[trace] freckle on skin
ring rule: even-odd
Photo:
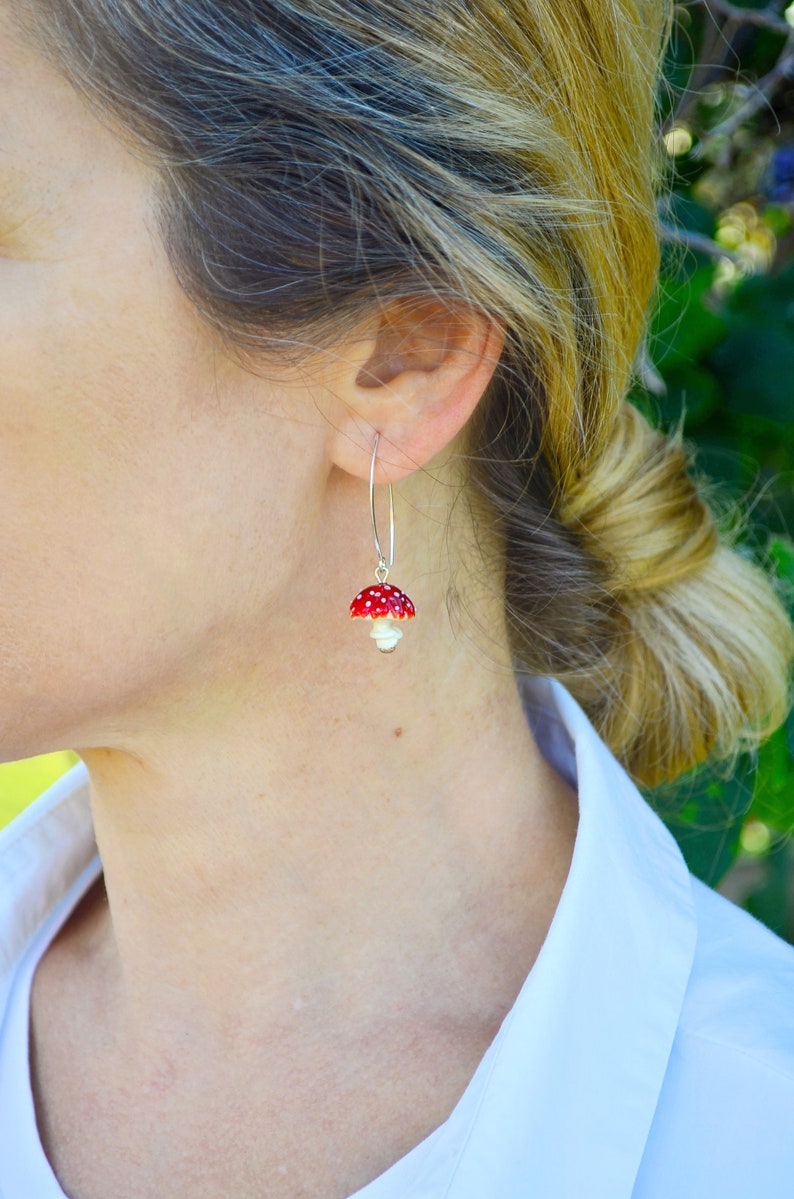
[[[403,731],[402,727],[398,727],[394,729],[394,735],[397,739],[398,738],[402,736]]]

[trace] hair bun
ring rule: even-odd
[[[667,437],[652,428],[631,403],[621,405],[612,437],[590,472],[580,479],[563,497],[557,511],[566,524],[578,528],[590,551],[608,567],[607,585],[610,592],[627,598],[632,594],[654,592],[670,586],[702,569],[714,553],[719,540],[712,516],[701,497],[689,473],[691,462],[679,436]]]
[[[689,472],[691,461],[679,431],[670,438],[653,429],[630,403],[623,404],[612,437],[590,471],[582,476],[559,498],[558,515],[576,533],[585,551],[603,564],[602,584],[611,632],[600,660],[590,672],[578,671],[566,681],[588,711],[608,743],[635,776],[650,786],[678,775],[710,756],[730,758],[739,750],[753,746],[783,720],[789,705],[789,667],[794,651],[794,640],[787,614],[765,572],[721,540],[713,517]]]

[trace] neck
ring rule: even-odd
[[[162,1020],[216,1025],[248,1006],[252,1020],[305,1007],[342,1009],[362,1019],[389,995],[420,988],[444,1001],[445,987],[458,991],[469,962],[489,960],[509,972],[513,990],[532,962],[523,961],[514,979],[516,938],[523,939],[530,959],[543,939],[568,868],[576,806],[534,745],[509,668],[487,661],[464,643],[430,646],[428,637],[402,642],[399,659],[382,661],[367,637],[363,669],[352,669],[347,647],[297,664],[289,654],[220,702],[173,705],[156,738],[136,739],[125,749],[85,751],[112,920],[109,950],[126,1013],[150,1028],[153,1009]]]

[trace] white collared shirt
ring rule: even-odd
[[[578,792],[580,819],[570,872],[545,942],[510,1012],[450,1117],[416,1148],[362,1190],[353,1199],[757,1199],[794,1197],[794,949],[690,875],[675,842],[561,684],[538,678],[522,684],[528,718],[541,751]],[[0,1198],[5,1199],[64,1199],[38,1139],[28,1063],[29,983],[42,952],[101,870],[92,835],[87,774],[80,764],[0,834]]]

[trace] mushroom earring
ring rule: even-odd
[[[415,606],[407,594],[387,581],[394,558],[394,509],[392,484],[388,484],[390,534],[389,539],[389,559],[387,563],[381,548],[378,536],[375,506],[375,466],[380,434],[375,434],[370,471],[370,506],[372,529],[377,559],[375,575],[378,584],[362,589],[350,603],[350,615],[354,618],[368,618],[372,625],[370,635],[382,653],[392,653],[404,634],[396,622],[411,619],[415,616]]]

